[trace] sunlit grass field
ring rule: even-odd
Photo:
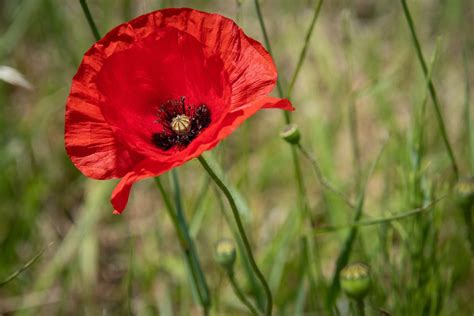
[[[320,0],[260,0],[261,9],[284,97],[289,95],[295,109],[290,118],[301,130],[300,147],[293,147],[278,136],[286,122],[282,112],[275,110],[260,111],[215,149],[204,154],[231,183],[256,259],[273,292],[275,315],[357,315],[356,304],[339,289],[338,274],[347,262],[363,262],[371,266],[372,286],[365,300],[365,315],[474,315],[474,251],[468,240],[473,210],[461,203],[455,188],[458,180],[474,175],[474,132],[472,111],[474,42],[474,3],[470,0],[407,0],[428,72],[424,75],[401,0],[325,0],[311,29],[311,24]],[[84,53],[95,41],[78,0],[0,0],[0,104],[0,315],[202,315],[202,309],[175,231],[155,181],[148,179],[135,185],[125,213],[113,216],[109,197],[117,181],[97,181],[86,178],[72,164],[64,148],[64,110],[71,82]],[[251,315],[237,297],[225,273],[214,258],[214,243],[223,238],[236,239],[235,225],[227,201],[196,160],[175,169],[186,220],[209,288],[212,304],[210,315]],[[187,7],[221,14],[235,20],[248,35],[266,44],[253,0],[169,0],[89,0],[89,7],[101,36],[115,26],[142,14],[165,7]],[[264,296],[238,244],[235,277],[247,298],[260,310],[266,305]],[[169,171],[159,179],[175,203],[176,181]],[[302,183],[295,176],[294,157],[301,169]],[[428,78],[439,101],[434,104]],[[12,79],[12,71],[11,67],[24,77]],[[300,59],[301,67],[294,77]]]

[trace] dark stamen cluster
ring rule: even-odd
[[[185,98],[184,96],[177,100],[170,100],[160,105],[158,109],[156,123],[159,123],[163,128],[162,132],[152,134],[152,141],[154,145],[163,150],[168,150],[175,146],[182,148],[186,147],[194,139],[207,127],[208,127],[211,121],[211,112],[206,104],[195,105],[189,104],[185,105]],[[174,119],[181,115],[184,115],[188,117],[190,126],[188,131],[184,133],[177,133],[172,127],[173,118]]]

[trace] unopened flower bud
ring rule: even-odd
[[[474,177],[467,177],[469,178],[464,178],[459,180],[455,186],[455,188],[454,188],[456,196],[460,202],[460,203],[465,204],[471,204],[471,206],[474,202]]]
[[[280,133],[280,137],[282,138],[289,143],[295,145],[299,143],[300,139],[300,134],[299,127],[295,124],[287,124]]]
[[[215,248],[215,259],[223,268],[228,269],[232,269],[236,259],[236,251],[235,246],[233,241],[229,239],[221,239],[216,243]]]
[[[371,280],[370,267],[363,263],[353,263],[348,265],[341,271],[340,276],[340,281],[341,287],[346,294],[350,297],[354,299],[360,300],[364,298],[368,293],[370,289],[371,285]]]

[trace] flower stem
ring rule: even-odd
[[[332,192],[338,195],[349,207],[354,208],[356,206],[344,193],[340,191],[326,179],[323,175],[319,164],[316,158],[309,153],[301,144],[298,144],[297,147],[301,153],[311,164],[318,180],[323,187]]]
[[[253,255],[249,241],[244,229],[239,213],[237,206],[231,192],[224,183],[217,175],[211,167],[203,156],[199,156],[198,159],[201,164],[216,184],[222,191],[228,200],[231,207],[234,218],[237,225],[238,230],[243,242],[246,252],[246,254],[252,267],[254,271],[261,283],[265,292],[267,300],[266,315],[272,315],[272,309],[273,301],[271,292],[267,282],[264,276],[258,267]]]
[[[198,294],[199,301],[204,311],[204,315],[208,315],[211,303],[208,287],[197,256],[193,242],[190,236],[188,228],[182,210],[176,212],[158,176],[155,180],[157,186],[162,196],[167,211],[175,227],[181,247],[183,251],[190,270],[193,282]],[[173,181],[175,186],[175,197],[177,201],[180,192],[176,190],[176,186],[180,186],[177,181]],[[177,209],[181,208],[181,202],[177,203]]]
[[[364,300],[362,299],[358,299],[356,302],[357,306],[358,316],[365,316],[365,307]]]
[[[88,6],[86,0],[80,0],[80,3],[86,18],[93,34],[96,40],[98,40],[100,39],[100,35],[95,23],[93,19]]]
[[[234,292],[240,300],[249,310],[252,314],[253,315],[257,315],[259,314],[255,308],[245,296],[238,284],[235,278],[234,272],[229,270],[228,269],[227,274],[227,275],[234,291]]]
[[[449,157],[451,161],[452,168],[456,179],[458,179],[458,167],[454,155],[452,148],[449,141],[445,125],[441,111],[436,91],[432,81],[428,76],[429,74],[427,65],[424,57],[422,51],[416,32],[413,20],[406,2],[406,0],[401,0],[403,11],[409,27],[418,58],[422,68],[425,77],[428,81],[428,85],[430,94],[433,102],[438,123],[442,138],[445,144]]]

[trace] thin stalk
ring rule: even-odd
[[[303,211],[303,213],[307,218],[312,228],[313,228],[317,225],[311,215],[309,208],[308,203],[306,196],[306,190],[303,178],[302,169],[297,156],[297,150],[291,145],[292,150],[294,170],[298,189],[298,203],[300,207]]]
[[[233,271],[227,271],[227,275],[234,291],[236,295],[244,305],[248,308],[252,315],[259,315],[258,311],[255,308],[251,303],[246,297],[236,281],[235,276]]]
[[[309,153],[300,143],[296,146],[303,155],[311,164],[316,175],[318,180],[323,187],[332,192],[336,194],[351,208],[355,208],[355,204],[343,193],[331,184],[323,175],[319,164],[316,158]]]
[[[162,196],[162,198],[165,204],[165,208],[169,215],[175,228],[181,247],[183,251],[190,270],[193,283],[197,291],[199,301],[203,309],[205,315],[207,315],[210,307],[210,297],[205,279],[197,257],[193,243],[188,231],[186,223],[181,219],[178,216],[173,206],[169,197],[162,184],[160,179],[156,176],[155,181],[157,186]]]
[[[353,156],[353,161],[355,169],[356,175],[356,186],[358,192],[361,188],[362,167],[359,142],[358,135],[358,130],[357,111],[354,100],[351,100],[349,107],[349,123],[351,144]],[[352,96],[352,91],[351,94]]]
[[[356,302],[358,314],[360,316],[365,316],[365,307],[364,300],[362,299],[358,299]]]
[[[472,122],[470,107],[470,85],[469,74],[468,59],[468,55],[465,47],[463,54],[464,78],[465,83],[464,100],[464,105],[465,115],[467,130],[468,147],[469,153],[468,153],[470,169],[472,175],[474,175],[474,128]]]
[[[259,0],[254,0],[254,1],[260,26],[264,37],[265,45],[269,53],[273,56],[272,50],[265,24],[261,10],[259,2]],[[277,79],[277,88],[279,96],[282,97],[283,95],[283,90],[279,79]],[[285,111],[284,112],[286,124],[290,123],[290,116],[289,112]]]
[[[346,88],[349,94],[348,109],[349,129],[353,162],[353,166],[355,174],[356,192],[360,192],[362,179],[362,167],[358,134],[357,108],[356,107],[356,94],[352,87],[353,71],[353,64],[351,29],[349,15],[345,14],[342,21],[345,49],[344,48],[347,64],[347,86]]]
[[[80,2],[82,9],[90,27],[93,34],[96,40],[98,40],[100,39],[100,35],[96,25],[93,19],[88,6],[86,0],[80,0]]]
[[[5,279],[0,282],[0,288],[4,286],[16,278],[30,267],[42,256],[45,251],[51,247],[53,243],[50,243],[48,246],[43,249],[27,262],[18,270],[13,273]]]
[[[190,242],[190,251],[192,270],[195,271],[197,279],[198,291],[201,292],[202,300],[201,302],[204,309],[205,314],[207,315],[211,304],[210,299],[209,289],[203,272],[199,262],[196,250],[189,231],[188,225],[186,221],[182,202],[180,186],[178,173],[174,168],[171,173],[175,198],[176,211],[178,220],[185,233],[187,238]]]
[[[425,77],[428,81],[428,85],[430,94],[433,102],[438,123],[442,138],[445,144],[451,163],[452,167],[456,180],[458,179],[459,175],[458,167],[455,158],[452,148],[449,141],[445,125],[441,111],[440,106],[435,88],[431,78],[428,78],[428,68],[424,57],[422,51],[420,43],[417,36],[413,20],[411,14],[407,5],[406,0],[400,0],[402,5],[404,14],[408,24],[416,51],[418,59],[420,63]]]
[[[416,139],[417,144],[414,144],[417,146],[416,151],[416,157],[415,174],[418,179],[420,174],[422,158],[424,153],[424,140],[425,124],[424,120],[426,109],[427,99],[428,101],[429,80],[431,80],[435,65],[438,59],[438,55],[440,44],[439,38],[436,44],[436,48],[433,54],[428,71],[426,82],[426,91],[423,99],[421,104],[421,108],[417,116],[417,124],[415,132],[417,135],[418,139]],[[419,178],[417,181],[419,182]]]
[[[306,191],[301,166],[297,154],[297,150],[295,146],[291,146],[293,161],[294,169],[298,190],[298,202],[299,206],[303,211],[302,215],[306,217],[309,225],[310,230],[304,234],[307,239],[309,256],[313,259],[315,257],[314,252],[315,246],[317,242],[316,238],[312,236],[311,231],[317,226],[316,222],[312,216],[309,206],[308,200],[306,195]],[[320,256],[317,256],[315,262],[317,266],[317,272],[321,278],[322,274],[323,276],[321,265]],[[316,284],[315,279],[309,277],[310,287],[316,288]],[[308,268],[310,272],[312,269],[312,265],[310,261]]]
[[[267,282],[265,278],[259,268],[254,258],[249,241],[242,223],[236,203],[232,194],[227,187],[223,182],[217,175],[207,162],[203,156],[199,156],[198,159],[201,164],[216,184],[222,191],[228,200],[231,207],[232,211],[239,233],[241,236],[246,252],[246,254],[254,271],[261,283],[265,292],[267,300],[266,315],[272,315],[273,301],[271,292]]]
[[[342,226],[328,226],[317,229],[315,232],[317,234],[332,232],[344,229],[355,228],[355,227],[360,228],[360,227],[376,225],[381,224],[386,224],[391,222],[400,220],[408,218],[435,209],[431,209],[432,206],[437,203],[446,197],[442,197],[433,201],[422,207],[420,207],[407,211],[398,213],[392,216],[356,221],[351,224]]]
[[[474,255],[474,234],[473,213],[473,204],[471,203],[465,203],[462,208],[462,210],[464,218],[466,224],[467,236],[469,241],[472,254]]]
[[[316,5],[311,23],[307,33],[305,39],[304,45],[302,49],[294,72],[288,88],[287,94],[287,98],[291,98],[292,91],[295,84],[301,68],[305,59],[311,36],[313,31],[321,9],[324,0],[319,0]]]

